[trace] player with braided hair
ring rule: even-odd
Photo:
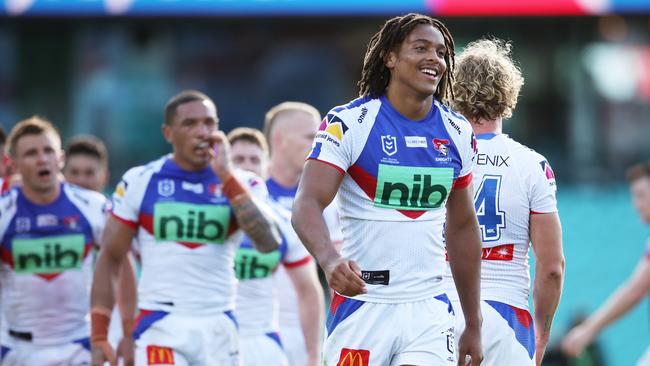
[[[454,64],[453,39],[444,24],[427,16],[413,13],[391,19],[370,39],[359,84],[360,98],[331,110],[321,124],[303,173],[293,208],[292,222],[302,241],[324,270],[330,287],[336,291],[331,305],[323,351],[325,365],[457,365],[479,365],[482,359],[480,339],[481,316],[479,302],[480,235],[471,195],[472,167],[475,151],[475,143],[470,125],[463,117],[451,111],[444,103],[451,98],[451,72]],[[445,240],[464,315],[468,325],[460,338],[458,356],[454,348],[454,310],[443,289],[442,278],[445,267]],[[321,213],[337,194],[344,237],[341,253],[332,245]]]

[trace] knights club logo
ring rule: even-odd
[[[387,135],[383,135],[381,136],[382,148],[383,152],[390,156],[394,155],[397,151],[397,140],[395,136]]]
[[[438,151],[440,156],[447,156],[448,152],[449,139],[441,139],[435,138],[431,141],[433,142],[434,149]]]

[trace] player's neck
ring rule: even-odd
[[[406,117],[412,120],[417,121],[426,117],[430,112],[433,102],[433,95],[423,95],[395,84],[386,89],[386,96],[393,108]]]
[[[285,163],[283,164],[272,159],[271,163],[269,167],[269,174],[270,178],[280,185],[286,188],[293,188],[298,184],[300,177],[301,172],[292,169]]]
[[[58,180],[55,185],[49,189],[41,190],[35,189],[27,185],[22,185],[22,191],[27,200],[34,204],[41,205],[47,205],[52,203],[57,200],[61,192],[61,185]]]
[[[502,120],[499,116],[499,118],[491,120],[484,119],[472,120],[471,124],[475,135],[490,134],[502,134]]]

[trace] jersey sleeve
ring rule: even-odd
[[[287,250],[284,257],[282,262],[285,267],[289,268],[296,267],[309,263],[311,260],[311,256],[298,237],[294,230],[289,226],[283,233],[287,241]]]
[[[321,161],[337,169],[343,174],[352,164],[352,134],[347,132],[349,131],[348,123],[343,120],[341,116],[332,110],[327,115],[323,120],[315,137],[310,155],[308,159]]]
[[[531,180],[529,197],[530,201],[530,210],[531,214],[535,214],[557,212],[556,191],[556,183],[554,173],[549,163],[541,155],[535,154],[538,155],[531,163]]]
[[[269,195],[265,182],[260,177],[253,173],[239,169],[235,171],[235,175],[244,186],[249,189],[254,197],[261,200],[268,201]]]
[[[283,265],[288,268],[295,267],[308,263],[311,259],[309,252],[305,248],[291,224],[291,212],[276,202],[270,200],[269,204],[276,216],[284,240],[286,244],[286,250],[283,254],[282,261]]]
[[[135,168],[125,173],[121,180],[117,185],[112,197],[112,208],[111,213],[113,217],[133,228],[137,228],[139,223],[139,207],[142,197],[138,197],[140,192],[138,192],[137,185],[142,183],[138,179],[138,175],[134,169]]]
[[[461,166],[458,175],[454,181],[453,188],[456,189],[461,189],[470,186],[472,179],[472,170],[474,166],[477,152],[477,144],[475,136],[470,125],[466,120],[462,119],[457,123],[463,126],[464,130],[460,137],[461,137],[459,152],[461,160]]]

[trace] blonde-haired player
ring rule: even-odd
[[[500,40],[480,40],[469,44],[457,58],[452,106],[469,120],[476,135],[478,152],[474,168],[474,199],[482,235],[483,249],[481,272],[481,295],[484,365],[540,365],[549,337],[552,321],[561,294],[564,272],[564,259],[562,247],[562,232],[556,206],[554,173],[544,157],[502,133],[503,119],[511,116],[524,80],[510,56],[510,45]],[[536,273],[533,292],[534,304],[534,323],[528,308],[530,280],[528,264],[528,253],[531,241],[536,260]],[[465,324],[460,315],[457,319],[456,331],[459,335]],[[453,284],[450,280],[450,297],[455,298]]]

